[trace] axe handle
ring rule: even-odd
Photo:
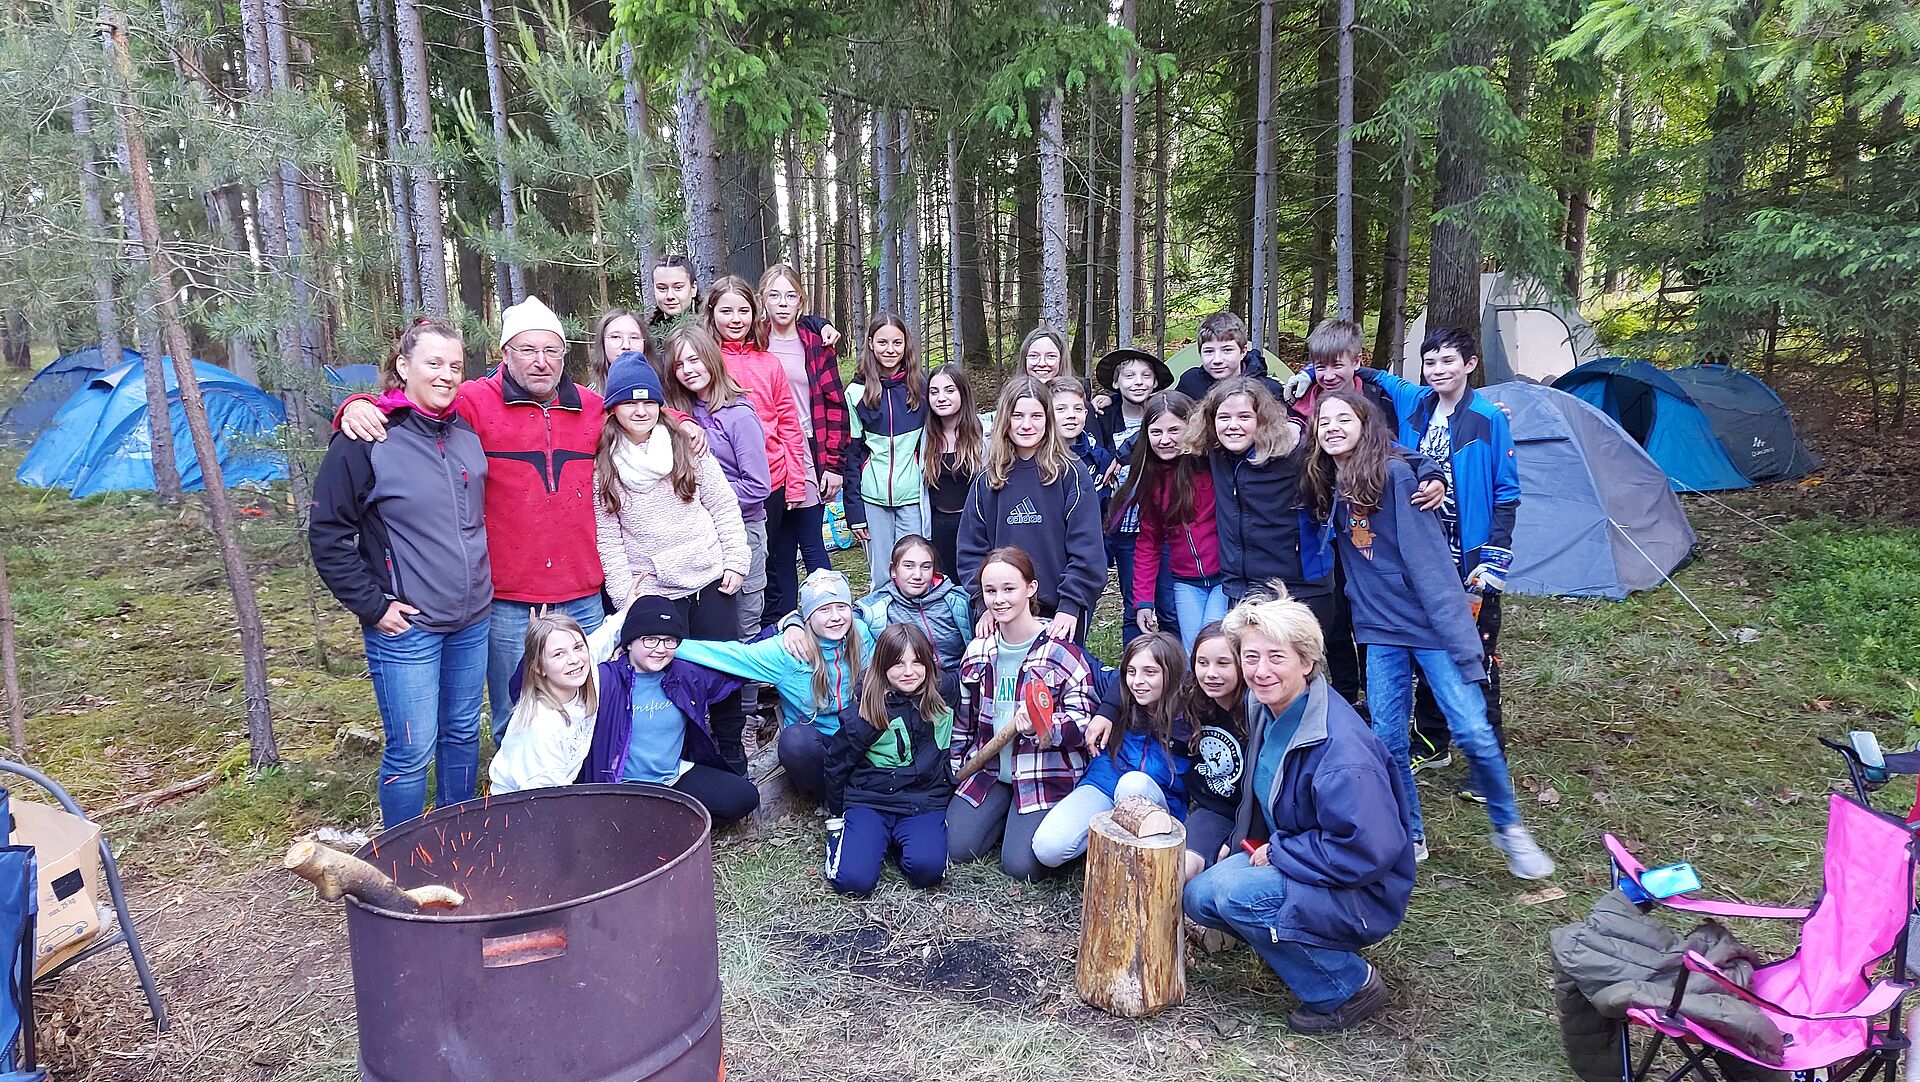
[[[955,778],[955,785],[962,784],[997,758],[1000,753],[1018,734],[1017,727],[1010,725],[995,734],[978,752],[968,759]]]

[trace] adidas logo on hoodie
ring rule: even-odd
[[[1008,525],[1036,525],[1041,523],[1045,520],[1036,507],[1031,498],[1021,500],[1009,513],[1006,520]]]

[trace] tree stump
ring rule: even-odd
[[[1182,876],[1185,848],[1185,826],[1175,822],[1171,832],[1140,839],[1114,822],[1111,812],[1102,812],[1090,822],[1076,981],[1078,994],[1088,1005],[1126,1017],[1143,1017],[1183,1002],[1185,993],[1185,944],[1182,925]]]

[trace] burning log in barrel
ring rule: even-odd
[[[338,901],[349,895],[370,906],[398,913],[415,913],[427,909],[455,909],[467,901],[460,892],[441,885],[425,885],[403,890],[388,876],[361,859],[309,840],[293,843],[283,860],[283,867],[312,882],[321,898],[328,901]]]

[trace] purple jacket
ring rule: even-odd
[[[706,431],[711,451],[718,460],[739,501],[744,522],[757,522],[765,519],[765,502],[771,492],[770,469],[766,451],[765,431],[759,418],[744,396],[731,405],[711,412],[704,405],[696,403],[691,416]]]
[[[681,757],[698,765],[729,769],[711,734],[709,716],[714,703],[741,687],[740,680],[676,658],[662,674],[662,691],[687,721]],[[583,783],[618,783],[632,730],[632,690],[635,671],[624,655],[599,665],[599,706],[592,743],[577,781]]]

